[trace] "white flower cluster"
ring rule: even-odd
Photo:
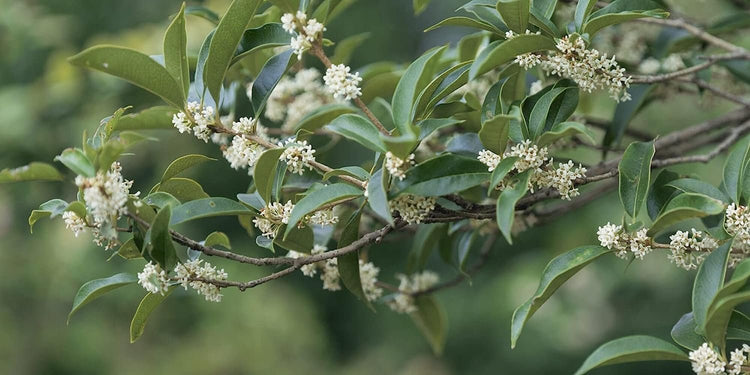
[[[488,150],[480,151],[477,159],[488,167],[488,171],[493,171],[503,158],[514,157],[519,157],[512,168],[519,173],[532,169],[533,173],[530,179],[530,189],[533,193],[535,187],[539,189],[549,187],[559,191],[562,199],[570,200],[571,198],[579,195],[579,191],[574,184],[575,180],[584,177],[587,170],[579,164],[577,168],[571,160],[566,163],[558,163],[557,167],[554,166],[554,160],[548,158],[548,149],[544,147],[540,148],[528,139],[507,149],[502,157]],[[499,187],[503,188],[505,186],[502,182]]]
[[[84,232],[87,226],[83,218],[79,217],[75,212],[69,211],[65,211],[62,215],[66,228],[72,231],[77,238],[80,233]]]
[[[411,154],[405,159],[399,158],[390,152],[390,151],[386,153],[385,166],[386,170],[393,176],[402,180],[406,177],[406,172],[410,167],[414,165],[414,161],[415,155]]]
[[[743,373],[742,366],[748,364],[748,358],[747,354],[750,354],[750,348],[747,344],[743,344],[741,348],[737,348],[730,353],[730,360],[728,366],[727,375],[739,375]]]
[[[732,203],[726,208],[725,215],[725,228],[727,233],[735,237],[735,245],[739,245],[744,248],[750,247],[750,211],[748,207]]]
[[[283,224],[287,224],[295,204],[288,200],[284,205],[278,202],[272,202],[262,209],[259,216],[254,218],[253,223],[262,233],[262,235],[270,239],[276,236],[277,231]]]
[[[285,147],[285,149],[281,155],[280,160],[286,161],[289,172],[301,175],[303,174],[305,168],[312,170],[311,162],[315,162],[314,151],[307,141],[298,141],[293,138],[291,138],[282,143],[277,144],[281,147]]]
[[[311,224],[326,226],[334,225],[334,224],[338,223],[338,217],[334,213],[333,208],[329,208],[314,212],[313,214],[306,217],[305,221]]]
[[[305,276],[314,277],[320,270],[320,279],[323,281],[323,290],[336,291],[341,290],[340,275],[338,269],[337,258],[332,258],[324,261],[303,265],[300,269]],[[361,283],[365,296],[369,301],[373,301],[382,296],[383,290],[377,286],[377,277],[379,273],[379,268],[372,263],[359,260],[359,267]],[[328,250],[325,246],[315,245],[311,251],[311,255],[316,255],[321,254]],[[287,256],[295,259],[307,257],[308,255],[294,251],[290,251]]]
[[[720,358],[719,354],[706,343],[703,343],[699,348],[689,353],[689,358],[692,363],[692,368],[695,373],[699,375],[723,375],[725,370],[726,363]]]
[[[265,138],[265,129],[258,124],[254,122],[252,118],[242,117],[238,121],[233,123],[232,130],[240,135],[233,136],[231,145],[223,149],[223,155],[233,169],[248,168],[248,174],[252,173],[251,167],[253,167],[265,149],[259,144],[244,135],[257,135]]]
[[[188,103],[185,111],[179,112],[173,115],[172,122],[174,126],[181,133],[193,133],[195,137],[202,140],[207,143],[209,141],[212,132],[209,126],[215,123],[215,115],[214,108],[210,106],[203,106],[199,103],[194,101]]]
[[[535,80],[530,86],[529,91],[529,95],[533,95],[539,92],[544,88],[544,83],[540,80]]]
[[[391,212],[398,212],[403,220],[410,224],[420,224],[429,214],[434,209],[436,202],[436,197],[425,197],[409,194],[403,194],[388,202]]]
[[[268,99],[266,106],[265,115],[269,120],[282,123],[281,128],[292,132],[296,124],[308,114],[322,106],[333,102],[332,98],[328,93],[320,80],[320,73],[314,68],[299,70],[292,78],[284,76],[274,89]],[[247,95],[251,98],[251,85],[248,85]]]
[[[324,77],[323,78],[327,90],[337,99],[351,100],[361,96],[362,92],[359,86],[362,80],[358,72],[351,73],[351,68],[343,64],[333,64],[328,68]]]
[[[683,60],[678,54],[671,54],[661,61],[652,57],[646,59],[641,62],[638,68],[639,72],[646,74],[655,74],[661,71],[669,73],[676,71],[685,67]]]
[[[175,268],[175,277],[187,291],[188,287],[194,289],[199,295],[203,295],[206,301],[217,302],[221,301],[222,295],[219,287],[211,283],[191,279],[198,279],[224,281],[228,279],[228,274],[222,269],[220,270],[206,262],[201,266],[202,260],[198,259],[179,264]]]
[[[621,258],[626,259],[630,253],[637,259],[643,259],[643,257],[652,251],[651,244],[651,240],[647,235],[647,229],[643,228],[633,233],[628,233],[624,231],[622,226],[609,223],[604,226],[598,228],[597,234],[599,242],[602,246],[615,251],[615,255]]]
[[[417,311],[415,304],[413,293],[426,290],[435,285],[440,280],[436,273],[429,271],[424,271],[410,276],[399,274],[395,276],[400,280],[399,289],[399,293],[392,299],[388,301],[388,306],[394,311],[400,313],[411,313]]]
[[[690,232],[686,231],[678,231],[674,234],[670,236],[670,245],[671,254],[667,257],[676,265],[686,270],[692,270],[698,267],[709,253],[718,247],[718,243],[706,233],[697,230],[693,228]]]
[[[157,264],[150,262],[144,266],[143,271],[137,274],[139,284],[150,293],[163,295],[168,290],[169,284],[169,280],[165,271]]]
[[[301,58],[302,54],[309,49],[316,40],[321,37],[322,33],[327,28],[315,19],[308,19],[305,13],[299,11],[295,14],[289,13],[284,14],[281,18],[283,29],[289,33],[298,35],[292,37],[290,44],[298,58]]]
[[[507,39],[511,39],[522,34],[515,33],[514,31],[510,30],[506,32],[505,33],[505,38]],[[538,31],[536,32],[531,32],[531,31],[527,29],[524,34],[527,35],[539,35],[542,33]]]
[[[614,56],[610,58],[594,49],[587,49],[584,40],[580,37],[572,41],[568,35],[557,41],[556,46],[558,51],[549,55],[541,55],[532,53],[516,56],[516,62],[526,70],[538,65],[549,74],[566,77],[575,81],[584,92],[591,92],[598,89],[607,89],[614,100],[621,101],[626,101],[630,99],[627,89],[630,85],[631,77],[625,75],[625,69],[620,67]]]

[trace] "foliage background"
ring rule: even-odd
[[[143,292],[139,287],[123,288],[85,308],[66,327],[66,318],[74,293],[83,282],[139,267],[116,258],[107,263],[108,254],[92,246],[89,237],[74,238],[58,220],[37,223],[37,233],[30,236],[25,218],[38,204],[56,195],[72,198],[76,192],[72,184],[32,183],[1,186],[0,200],[0,374],[129,374],[141,372],[165,374],[333,374],[423,374],[572,373],[591,350],[609,339],[630,334],[659,332],[667,340],[672,324],[690,308],[690,275],[675,268],[661,255],[627,266],[612,256],[586,268],[562,288],[530,322],[516,350],[509,348],[509,327],[512,311],[534,291],[542,268],[554,255],[582,244],[595,243],[595,228],[607,221],[619,221],[616,195],[591,205],[554,223],[527,231],[512,248],[499,239],[489,264],[470,282],[439,294],[451,322],[444,356],[436,358],[408,318],[382,309],[374,315],[346,292],[330,293],[321,290],[319,281],[296,275],[242,293],[226,289],[224,303],[212,304],[180,290],[153,316],[144,337],[135,344],[128,344],[128,323]],[[0,0],[0,169],[52,158],[68,145],[79,143],[83,129],[93,130],[101,119],[127,103],[139,110],[158,102],[157,98],[133,86],[98,73],[89,73],[69,66],[64,59],[92,44],[111,43],[156,53],[161,47],[161,34],[180,2],[171,0]],[[436,0],[424,14],[414,17],[408,0],[361,0],[328,26],[327,37],[334,40],[365,31],[372,33],[368,42],[357,50],[351,65],[355,68],[377,60],[408,61],[434,45],[455,41],[467,31],[456,27],[423,34],[422,29],[451,14],[463,0]],[[124,176],[136,181],[135,190],[147,190],[170,160],[197,149],[220,158],[217,148],[168,132],[157,134],[161,141],[136,148],[137,155],[124,159]],[[636,118],[632,126],[658,133],[694,124],[721,111],[722,103],[693,95],[676,93],[650,106]],[[192,174],[212,196],[231,196],[246,189],[250,177],[220,161],[197,168]],[[386,281],[401,269],[409,238],[403,232],[369,251]],[[227,228],[237,252],[262,254],[234,220],[212,220],[189,228],[198,237],[220,226]],[[685,13],[707,22],[729,12],[714,1],[670,1]],[[651,363],[616,366],[594,372],[656,374],[688,371],[688,364]],[[188,18],[189,48],[195,51],[210,27],[206,20]],[[585,106],[604,119],[612,115],[613,104],[604,98],[588,97]],[[701,173],[718,182],[721,159],[708,165],[692,166],[684,173]],[[229,274],[240,279],[254,278],[256,269],[228,267]],[[204,3],[221,14],[229,1],[213,0]],[[435,263],[446,279],[454,271]],[[336,153],[330,153],[327,161],[336,166]]]

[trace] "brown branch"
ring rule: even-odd
[[[645,18],[635,20],[638,22],[679,28],[684,30],[708,43],[728,51],[742,54],[746,58],[750,57],[750,53],[745,49],[741,47],[715,36],[707,32],[702,29],[691,24],[682,19],[667,19]]]
[[[740,96],[727,92],[721,89],[695,77],[692,79],[688,79],[684,78],[678,79],[679,82],[692,83],[701,88],[711,92],[712,93],[717,96],[732,102],[745,106],[750,106],[750,100],[745,99]]]
[[[734,52],[725,54],[707,56],[704,58],[708,61],[683,69],[674,72],[656,75],[635,75],[631,76],[632,79],[630,83],[634,84],[643,83],[655,83],[667,81],[697,72],[709,67],[720,61],[742,59],[750,59],[750,55],[746,52]]]

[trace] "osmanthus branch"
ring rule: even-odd
[[[391,134],[370,110],[364,102],[359,97],[355,97],[353,100],[357,107],[361,109],[368,118],[378,129],[384,135],[388,136]],[[320,40],[313,42],[310,49],[310,53],[321,61],[327,69],[333,65],[332,63],[325,53],[322,47]]]
[[[750,60],[750,55],[746,52],[733,52],[725,54],[713,55],[703,57],[706,61],[702,63],[683,69],[674,72],[656,75],[633,75],[631,82],[632,84],[645,83],[655,83],[667,81],[695,73],[711,66],[720,61],[732,60],[736,60],[740,59],[745,60]]]
[[[636,19],[637,22],[679,28],[684,30],[706,42],[727,51],[743,54],[746,58],[750,58],[750,52],[743,48],[711,34],[698,27],[691,24],[683,19],[668,19],[646,18]]]
[[[733,94],[723,90],[700,79],[696,77],[691,79],[685,78],[681,78],[677,80],[679,82],[690,83],[694,84],[700,88],[704,89],[712,93],[717,96],[740,105],[746,106],[750,106],[750,100],[747,100],[738,95]]]

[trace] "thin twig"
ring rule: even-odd
[[[707,32],[702,29],[691,24],[682,19],[667,19],[645,18],[635,20],[638,22],[673,27],[682,29],[690,33],[708,43],[728,51],[743,54],[747,59],[750,55],[747,50],[741,47],[713,35]]]
[[[750,59],[750,55],[746,52],[734,52],[725,54],[707,56],[704,58],[708,61],[683,69],[674,72],[656,75],[635,75],[631,76],[631,83],[635,84],[640,83],[656,83],[670,80],[697,72],[709,67],[720,61],[742,59]]]

